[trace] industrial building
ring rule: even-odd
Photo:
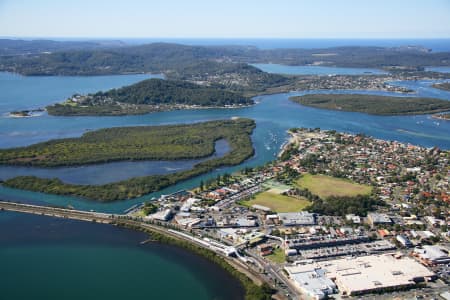
[[[392,255],[373,255],[354,258],[346,258],[319,262],[315,263],[317,267],[326,270],[325,275],[334,281],[343,295],[356,295],[383,290],[384,291],[412,287],[421,282],[435,279],[436,275],[425,267],[411,258],[407,257],[398,258]]]
[[[413,245],[411,241],[404,235],[398,235],[397,234],[396,239],[403,247],[408,248],[414,247],[413,246]]]
[[[379,213],[369,213],[367,216],[368,223],[372,226],[379,225],[388,224],[392,224],[392,220],[388,215]]]
[[[317,268],[312,264],[306,264],[304,265],[300,265],[285,267],[286,272],[289,274],[289,277],[300,292],[307,295],[312,298],[318,300],[327,298],[328,295],[335,293],[336,289],[336,286],[334,282],[325,276],[325,272],[323,269]]]
[[[354,224],[360,224],[361,222],[361,217],[358,216],[354,214],[348,214],[345,216],[347,221],[351,221]]]
[[[291,248],[299,250],[302,249],[315,249],[325,247],[337,246],[351,244],[356,244],[365,242],[369,242],[370,238],[366,235],[348,235],[350,236],[336,238],[328,236],[318,236],[302,237],[287,239],[285,241],[285,248]]]
[[[188,198],[183,204],[180,209],[181,212],[189,212],[194,204],[200,201],[200,199],[192,198]]]
[[[299,250],[298,253],[302,259],[321,259],[335,257],[339,256],[360,255],[366,255],[379,253],[383,251],[389,251],[397,249],[393,244],[386,240],[381,240],[372,242],[356,244],[349,244],[338,246],[315,248],[317,249],[309,249]]]
[[[271,210],[271,208],[261,205],[255,204],[251,206],[253,207],[251,208],[257,209],[255,210],[260,210],[266,212],[270,212]]]
[[[431,245],[425,245],[420,248],[414,249],[413,254],[415,256],[424,264],[429,266],[433,265],[450,263],[450,258],[448,249],[444,248],[443,246]]]
[[[315,225],[316,223],[315,216],[313,213],[305,212],[301,211],[303,212],[294,212],[282,213],[278,213],[278,216],[281,222],[286,226],[307,225]]]
[[[145,219],[152,219],[162,221],[167,221],[171,218],[172,214],[172,211],[169,209],[166,209],[159,211],[153,214],[146,216]]]

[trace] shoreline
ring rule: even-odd
[[[398,116],[413,116],[437,114],[449,111],[450,106],[448,101],[439,98],[421,97],[404,97],[377,95],[363,94],[327,93],[322,94],[309,94],[298,96],[290,96],[289,100],[299,105],[323,110],[358,113],[383,117]]]
[[[431,118],[439,120],[448,121],[450,121],[450,112],[446,111],[448,112],[443,112],[443,114],[433,114],[432,113]],[[445,115],[449,116],[447,118],[440,115]]]
[[[250,108],[258,103],[252,103],[254,104],[242,105],[220,106],[200,106],[190,105],[183,106],[178,107],[175,105],[171,107],[163,108],[157,108],[153,110],[137,112],[132,113],[120,112],[116,114],[112,113],[88,113],[70,114],[50,113],[47,108],[45,110],[49,116],[66,117],[71,117],[94,116],[102,117],[121,116],[143,115],[164,112],[178,111],[189,110],[198,110],[221,109],[235,109]],[[96,106],[87,106],[90,107],[95,108],[97,107],[101,109],[102,105],[98,105]],[[148,108],[154,109],[154,105],[148,105]],[[55,104],[60,104],[59,102]]]
[[[241,266],[236,263],[231,261],[231,259],[227,259],[218,255],[209,249],[203,248],[178,236],[167,235],[154,231],[149,228],[144,228],[141,226],[134,226],[119,222],[115,223],[111,223],[111,225],[120,227],[148,234],[152,242],[157,242],[181,248],[194,254],[202,257],[215,264],[227,272],[233,277],[238,280],[245,293],[244,298],[257,300],[257,298],[248,298],[250,293],[254,292],[254,289],[262,289],[264,284],[268,284],[261,279],[256,277],[256,275],[250,273]],[[271,295],[266,295],[269,300]]]
[[[266,292],[272,290],[261,276],[254,271],[252,272],[232,259],[222,256],[207,248],[200,245],[189,239],[185,238],[181,235],[173,233],[165,227],[152,223],[143,223],[142,221],[130,219],[121,219],[121,215],[100,214],[84,211],[79,211],[62,208],[54,208],[46,206],[41,206],[25,205],[2,201],[0,211],[10,211],[25,214],[35,214],[50,217],[75,219],[80,221],[104,224],[126,228],[138,232],[146,233],[153,242],[157,242],[178,247],[204,258],[220,267],[227,272],[233,277],[238,280],[245,293],[245,299],[259,300],[260,299],[270,299],[271,295]]]
[[[15,163],[0,163],[0,167],[20,167],[32,169],[43,169],[47,170],[79,168],[88,167],[92,167],[105,165],[117,163],[131,163],[148,162],[146,163],[155,162],[187,162],[195,160],[202,160],[198,163],[208,160],[208,159],[221,158],[231,152],[231,147],[226,139],[221,139],[214,141],[214,148],[212,152],[207,154],[203,156],[199,156],[187,158],[161,159],[149,159],[145,158],[141,159],[136,158],[128,159],[123,159],[119,158],[115,159],[109,159],[104,161],[88,162],[80,164],[76,164],[46,165],[38,165]],[[228,150],[223,155],[217,156],[216,143],[221,140],[224,140],[227,144]],[[1,150],[6,150],[11,148],[0,149]],[[161,175],[160,173],[155,175]]]
[[[243,119],[240,125],[245,126],[239,133],[238,138],[231,137],[230,134],[236,136],[236,132],[233,134],[234,127],[240,124],[230,123],[222,124],[221,130],[224,131],[220,137],[226,139],[229,143],[230,151],[220,158],[212,159],[201,162],[195,165],[192,169],[164,175],[153,175],[137,177],[133,177],[128,179],[101,185],[88,185],[68,184],[58,179],[51,179],[32,176],[20,176],[9,179],[2,183],[4,186],[17,189],[67,196],[68,195],[104,203],[135,198],[158,191],[167,187],[203,174],[224,166],[233,166],[238,165],[254,155],[255,151],[251,139],[251,135],[256,125],[253,120],[247,119]]]

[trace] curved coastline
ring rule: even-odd
[[[173,160],[142,160],[120,161],[93,164],[78,166],[44,167],[5,165],[0,165],[0,180],[5,180],[20,176],[35,176],[45,178],[57,178],[67,183],[85,185],[101,185],[137,177],[153,175],[165,175],[190,169],[195,165],[210,159],[220,158],[227,154],[230,150],[229,144],[225,139],[215,141],[215,150],[213,154],[209,156],[197,159]]]
[[[430,116],[434,119],[436,119],[446,121],[450,121],[450,112],[446,112],[439,114],[434,114]]]
[[[222,157],[204,161],[197,164],[191,169],[175,173],[164,175],[152,175],[140,177],[135,177],[125,180],[102,185],[84,185],[68,184],[58,179],[48,179],[31,176],[21,176],[12,178],[5,181],[3,185],[8,187],[52,194],[77,196],[88,199],[106,202],[136,198],[157,191],[174,184],[208,172],[223,166],[233,166],[241,163],[254,155],[255,151],[250,136],[256,126],[255,121],[248,119],[241,119],[233,121],[228,121],[222,128],[228,123],[228,131],[220,133],[220,138],[228,140],[231,150],[227,154]]]
[[[152,240],[163,243],[179,247],[205,258],[217,265],[237,279],[242,285],[246,293],[245,298],[247,300],[267,300],[271,299],[271,288],[259,278],[245,270],[243,267],[218,255],[209,249],[202,248],[186,240],[172,236],[162,234],[148,228],[144,228],[141,226],[135,226],[122,222],[118,221],[115,225],[130,229],[137,231],[141,231],[150,234]]]
[[[211,268],[221,268],[214,273],[214,280],[225,280],[229,283],[233,283],[233,287],[227,287],[227,293],[228,297],[233,296],[233,299],[243,299],[245,295],[245,291],[244,287],[238,278],[226,270],[220,265],[208,259],[204,260],[204,256],[175,244],[171,244],[156,240],[153,235],[149,237],[147,232],[137,231],[133,229],[122,229],[118,226],[113,226],[106,224],[96,224],[89,222],[65,219],[36,215],[26,215],[22,213],[8,212],[0,212],[0,222],[6,222],[13,226],[5,226],[3,239],[0,238],[0,244],[5,238],[9,245],[20,247],[27,245],[32,246],[38,240],[40,248],[48,244],[51,249],[55,246],[67,247],[66,242],[76,243],[77,247],[83,247],[85,241],[89,241],[89,245],[91,245],[91,241],[99,247],[113,247],[119,249],[112,252],[119,251],[123,247],[131,247],[131,251],[151,251],[143,256],[156,254],[155,259],[159,260],[159,254],[162,250],[163,259],[169,259],[173,256],[177,259],[181,256],[189,262],[189,266],[188,272],[197,273],[188,256],[196,256],[200,258],[193,258],[203,260],[204,262],[198,260],[197,264],[206,264],[206,272],[212,272]],[[205,289],[217,294],[222,293],[222,288],[220,283],[213,281],[208,284],[199,278],[194,280],[201,280],[197,283],[204,285]],[[150,241],[152,243],[160,243],[161,245],[150,245],[151,249],[145,249],[148,247],[142,241]],[[55,230],[49,230],[54,228],[55,224],[62,224],[65,226],[57,226]],[[31,226],[36,227],[35,223],[39,225],[33,230],[29,230]],[[25,232],[25,234],[17,234],[17,232]],[[163,248],[169,248],[167,253]],[[99,284],[109,284],[103,281]],[[200,276],[209,276],[206,273]],[[126,250],[125,255],[128,255],[128,250]],[[129,289],[134,288],[130,284]],[[14,244],[9,243],[15,240]],[[22,221],[27,219],[27,223]],[[74,228],[79,229],[74,232]],[[119,255],[124,255],[121,251]],[[154,259],[151,255],[149,259]],[[222,275],[221,270],[225,270]],[[234,291],[228,291],[229,288]],[[175,296],[181,293],[177,292]],[[189,271],[193,267],[193,271]]]
[[[294,102],[302,105],[322,109],[352,112],[356,112],[384,116],[407,115],[418,115],[439,113],[448,111],[450,108],[450,101],[435,98],[413,97],[400,97],[358,94],[309,94],[307,95],[290,97],[289,99]]]

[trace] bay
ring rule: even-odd
[[[450,73],[450,66],[443,66],[439,67],[440,66],[436,67],[426,67],[425,70],[428,71],[438,72],[445,73]]]
[[[338,67],[316,66],[290,66],[286,65],[276,64],[266,63],[268,64],[251,64],[255,67],[265,72],[270,73],[282,74],[299,75],[373,75],[386,74],[388,73],[380,69],[364,68],[350,68]]]
[[[86,299],[193,299],[197,300],[224,299],[243,299],[244,292],[238,281],[218,266],[203,258],[178,247],[151,242],[144,245],[139,243],[149,238],[146,234],[108,225],[8,212],[0,212],[0,287],[2,291],[1,299]]]
[[[150,78],[162,78],[162,74],[146,74],[124,75],[96,76],[74,76],[70,77],[58,76],[45,76],[29,77],[11,73],[4,72],[0,72],[0,86],[1,90],[0,97],[0,115],[4,115],[12,111],[26,110],[33,109],[42,108],[50,104],[63,101],[69,97],[76,93],[83,94],[109,90],[110,89],[132,84]]]
[[[101,298],[118,299],[128,298],[159,299],[242,299],[243,292],[236,281],[221,270],[201,258],[176,247],[156,244],[138,245],[145,238],[143,234],[111,226],[12,213],[0,212],[0,263],[2,267],[0,285],[4,299],[97,299]],[[292,127],[318,127],[356,133],[361,132],[380,138],[397,140],[429,147],[438,146],[444,149],[450,149],[450,122],[433,120],[429,115],[384,117],[353,113],[322,110],[302,106],[288,101],[289,96],[303,94],[297,92],[257,97],[258,105],[241,109],[219,109],[165,112],[138,116],[110,117],[54,117],[46,115],[30,118],[8,118],[7,113],[13,110],[33,109],[63,100],[75,93],[95,92],[134,83],[151,76],[139,75],[84,77],[26,77],[0,72],[0,148],[16,147],[56,138],[79,136],[87,130],[116,126],[153,125],[186,123],[228,118],[235,116],[248,117],[256,120],[257,126],[252,136],[256,152],[255,156],[239,166],[219,169],[141,198],[113,203],[98,203],[72,197],[64,197],[11,189],[0,186],[0,199],[40,204],[71,205],[79,209],[112,212],[121,212],[132,205],[159,195],[198,185],[200,181],[249,166],[257,166],[274,159],[286,137],[286,130]],[[277,48],[296,47],[313,48],[352,45],[374,45],[397,46],[404,44],[423,44],[437,51],[448,50],[449,40],[378,41],[370,40],[284,40],[275,39],[254,41],[245,40],[234,42],[247,44],[256,43],[263,48]],[[417,96],[431,96],[449,100],[449,93],[431,88],[432,81],[396,82],[396,84],[412,87]],[[224,40],[207,42],[201,40],[194,43],[224,44]],[[117,167],[110,172],[119,172]],[[309,91],[326,93],[331,91]],[[390,94],[381,92],[375,94]]]
[[[364,133],[381,139],[394,140],[430,147],[437,146],[444,149],[450,149],[450,122],[432,119],[430,115],[404,116],[376,116],[359,113],[325,110],[302,106],[288,100],[290,96],[312,93],[360,93],[402,96],[406,95],[379,91],[362,91],[321,90],[260,96],[254,98],[258,104],[251,107],[236,109],[217,109],[185,110],[155,113],[136,116],[106,117],[57,117],[45,115],[31,118],[0,118],[0,148],[21,146],[56,138],[81,136],[85,131],[108,127],[191,123],[237,117],[253,118],[257,125],[252,136],[255,149],[255,156],[239,166],[221,168],[175,185],[155,193],[134,199],[105,204],[72,197],[65,197],[11,189],[0,185],[0,198],[22,202],[72,206],[79,209],[121,213],[130,206],[163,194],[194,187],[202,180],[208,180],[226,172],[232,172],[248,166],[258,166],[274,159],[287,137],[286,130],[293,127],[317,127],[353,133]],[[450,99],[450,93],[432,88],[431,84],[438,81],[415,81],[413,82],[396,82],[390,83],[409,87],[416,92],[412,96],[437,97],[443,99]],[[49,83],[60,80],[58,77],[47,77]],[[67,97],[73,91],[69,87]],[[114,172],[123,172],[117,168]],[[31,80],[36,77],[31,77],[26,80]],[[26,84],[22,87],[26,91]]]

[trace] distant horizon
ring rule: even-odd
[[[278,37],[272,38],[259,38],[255,37],[245,38],[238,38],[212,37],[208,38],[182,37],[178,38],[172,37],[144,37],[138,38],[122,37],[48,37],[0,36],[0,39],[19,41],[45,41],[68,42],[82,42],[115,43],[121,43],[125,46],[133,46],[157,43],[163,43],[196,46],[252,46],[261,49],[275,49],[279,48],[296,49],[319,49],[341,47],[382,47],[387,48],[413,46],[427,48],[434,52],[450,52],[450,38],[382,38],[283,38]]]
[[[128,37],[100,36],[96,37],[84,36],[78,36],[76,37],[68,36],[3,36],[0,35],[0,39],[23,39],[28,40],[33,39],[40,40],[44,39],[51,40],[59,39],[70,40],[120,40],[124,39],[129,40],[159,39],[174,40],[180,39],[193,40],[450,40],[450,36],[446,37],[390,37],[386,38],[376,37],[250,37],[213,37],[215,36],[207,37],[194,37],[190,36],[170,37],[160,37],[156,36],[142,37]]]

